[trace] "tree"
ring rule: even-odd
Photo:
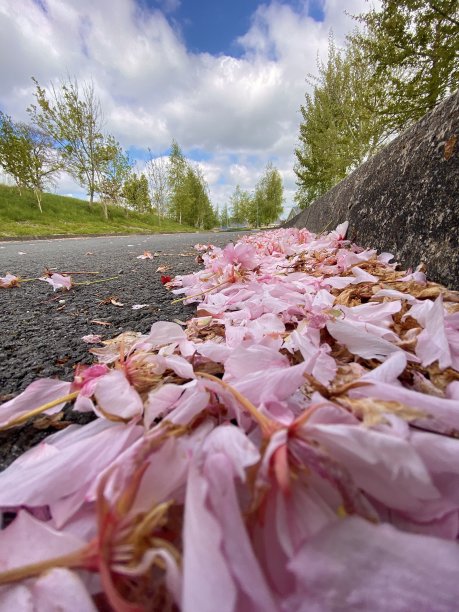
[[[102,146],[98,147],[98,176],[95,191],[100,194],[102,203],[104,208],[104,217],[108,219],[107,202],[119,203],[123,193],[124,184],[130,176],[132,171],[132,163],[129,158],[128,154],[124,152],[120,145],[112,136],[108,136]]]
[[[185,191],[187,198],[187,207],[185,211],[184,221],[190,225],[203,229],[210,229],[217,223],[218,219],[212,206],[209,195],[208,186],[200,168],[196,164],[195,168],[188,164],[188,168],[185,185]]]
[[[145,170],[148,180],[151,201],[157,212],[160,224],[161,223],[161,219],[166,213],[170,196],[170,192],[168,178],[168,169],[166,160],[163,157],[153,158],[150,149],[149,150],[150,158],[146,165]]]
[[[203,175],[198,166],[193,167],[185,158],[177,142],[173,141],[169,158],[168,171],[168,177],[169,203],[168,208],[170,217],[180,223],[184,223],[204,229],[208,229],[214,226],[217,221],[217,215],[211,204],[207,184]]]
[[[33,189],[40,212],[42,212],[41,199],[43,190],[47,184],[52,184],[54,179],[62,167],[49,139],[46,134],[31,126],[23,123],[15,123],[11,118],[0,111],[0,165],[7,173],[13,177],[19,189]]]
[[[276,221],[283,212],[283,188],[282,179],[277,169],[271,163],[267,163],[265,172],[256,185],[253,201],[250,212],[252,219],[255,212],[255,223],[257,227]]]
[[[318,62],[318,77],[310,77],[310,82],[313,86],[313,93],[305,95],[305,104],[299,108],[303,119],[300,125],[299,144],[295,151],[297,160],[294,169],[297,176],[298,189],[295,199],[302,209],[327,191],[381,147],[387,137],[387,131],[378,109],[385,97],[383,82],[374,80],[374,67],[370,65],[359,47],[351,41],[344,51],[337,50],[332,37],[330,37],[327,63]]]
[[[219,213],[219,218],[221,227],[226,228],[228,228],[230,216],[229,218],[228,206],[225,204],[222,208],[222,210],[220,214]]]
[[[33,78],[36,87],[35,96],[37,104],[29,106],[28,111],[34,125],[51,139],[61,156],[67,171],[79,184],[87,188],[91,204],[97,189],[97,183],[103,161],[101,150],[105,145],[105,140],[102,132],[103,120],[101,105],[95,94],[93,83],[84,83],[81,87],[76,80],[63,81],[57,89],[53,84],[48,94],[39,84],[37,80]]]
[[[247,222],[250,215],[250,209],[252,205],[252,200],[249,192],[241,189],[241,188],[238,184],[230,198],[230,206],[231,210],[230,217],[231,222],[238,224],[242,224]]]
[[[376,64],[375,79],[386,81],[388,95],[380,110],[388,128],[397,133],[416,121],[459,87],[459,2],[455,0],[382,0],[379,10],[373,9],[356,17],[359,22],[364,24],[365,28],[351,36],[351,40],[360,47],[370,63]]]
[[[186,182],[188,170],[188,164],[177,142],[174,140],[172,143],[169,158],[168,178],[167,183],[169,191],[169,216],[181,224],[182,222],[182,216],[188,205],[188,196]]]
[[[151,211],[151,202],[149,192],[147,177],[143,174],[138,175],[133,172],[126,181],[125,181],[122,194],[128,204],[132,206],[137,212],[144,213]]]

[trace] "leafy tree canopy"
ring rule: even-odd
[[[92,83],[80,85],[76,80],[63,81],[56,88],[53,84],[47,92],[42,86],[33,78],[36,88],[35,94],[36,102],[27,109],[34,125],[52,140],[62,159],[66,170],[81,185],[87,188],[90,202],[93,202],[95,192],[103,158],[100,151],[105,145],[105,139],[102,131],[103,119],[100,102],[95,95],[94,87]]]
[[[387,127],[395,132],[399,132],[418,120],[427,112],[433,109],[441,100],[450,95],[459,88],[459,0],[382,0],[379,9],[374,9],[355,18],[366,27],[351,36],[351,40],[360,47],[370,62],[376,66],[376,79],[386,81],[388,95],[380,111],[384,116]]]
[[[13,177],[19,189],[32,189],[35,194],[38,206],[41,212],[41,193],[46,185],[52,184],[54,179],[62,168],[61,164],[53,148],[52,143],[47,135],[40,130],[24,123],[16,123],[8,116],[0,111],[0,165],[7,173]]]
[[[300,107],[302,121],[300,125],[299,144],[295,151],[296,159],[294,170],[297,176],[298,191],[295,198],[298,204],[303,208],[327,191],[381,147],[387,136],[384,122],[378,111],[385,97],[384,82],[374,80],[374,69],[357,45],[351,41],[345,50],[338,50],[330,36],[327,62],[318,62],[318,76],[308,78],[314,90],[305,96],[305,104]]]

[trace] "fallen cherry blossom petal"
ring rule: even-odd
[[[71,390],[71,383],[48,378],[39,379],[30,384],[24,391],[14,398],[0,405],[0,426],[5,426],[17,419],[27,414],[31,411],[68,395]],[[54,414],[60,411],[68,400],[65,400],[43,411],[46,414]]]
[[[223,248],[197,244],[202,270],[163,281],[181,303],[197,302],[197,316],[188,321],[155,321],[147,335],[127,331],[88,350],[100,363],[77,365],[73,383],[36,381],[22,394],[0,407],[0,423],[18,425],[38,412],[59,410],[65,401],[75,400],[74,411],[95,413],[95,420],[83,426],[70,425],[19,456],[0,476],[0,509],[6,520],[18,513],[12,524],[0,533],[0,606],[13,610],[49,609],[55,605],[70,611],[75,600],[83,611],[108,607],[128,612],[148,609],[275,611],[430,610],[450,612],[459,596],[456,577],[459,566],[459,329],[458,294],[426,280],[423,269],[399,271],[392,255],[346,241],[347,222],[321,235],[295,228],[250,233]],[[54,558],[51,552],[60,543],[76,542],[77,550]],[[4,557],[15,560],[14,575],[1,568]],[[27,543],[35,544],[30,567]],[[160,254],[146,252],[138,258],[150,259]],[[119,301],[113,294],[104,303]]]
[[[444,612],[454,609],[459,596],[459,584],[456,577],[459,567],[459,547],[456,543],[426,536],[405,533],[389,525],[374,525],[357,517],[352,517],[326,527],[301,549],[289,563],[289,567],[295,576],[296,582],[292,595],[286,600],[286,609],[305,610],[371,610],[375,612],[385,612],[388,608],[395,612],[405,612],[409,610],[433,610]]]
[[[52,286],[54,291],[60,288],[64,288],[68,290],[72,287],[72,280],[70,276],[64,276],[58,273],[54,273],[47,277],[42,277],[38,280],[41,280],[47,282]]]
[[[85,342],[90,344],[95,343],[99,343],[102,341],[102,337],[99,335],[93,334],[90,334],[83,336],[81,339]]]
[[[17,276],[7,273],[5,277],[0,277],[0,288],[5,288],[18,287],[20,284],[20,278]]]

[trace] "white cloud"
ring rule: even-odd
[[[66,0],[46,0],[45,10],[32,0],[3,0],[0,6],[0,56],[10,59],[3,64],[0,82],[0,107],[18,120],[26,117],[25,109],[33,100],[32,74],[43,85],[70,75],[82,80],[92,78],[106,115],[106,129],[117,137],[124,147],[149,148],[158,153],[164,151],[174,137],[184,150],[201,149],[211,158],[200,164],[210,186],[212,199],[223,204],[238,182],[244,188],[253,188],[267,162],[272,159],[284,178],[289,207],[294,193],[293,151],[297,138],[300,116],[298,110],[307,87],[305,80],[307,74],[315,71],[317,56],[326,57],[328,35],[331,27],[339,44],[354,24],[343,12],[343,3],[338,0],[324,0],[325,21],[319,24],[307,15],[307,1],[301,10],[276,1],[260,5],[253,16],[250,29],[238,40],[242,53],[240,57],[189,53],[179,33],[168,20],[167,13],[177,8],[178,0],[164,0],[161,11],[142,8],[132,0],[81,0],[77,3]],[[348,0],[346,9],[350,14],[369,9],[365,0]]]

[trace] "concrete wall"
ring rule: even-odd
[[[346,220],[350,223],[348,237],[358,244],[394,253],[403,268],[416,266],[423,261],[426,265],[429,279],[442,283],[451,288],[459,289],[459,91],[389,144],[380,152],[293,219],[286,223],[283,227],[306,227],[315,232],[333,229],[337,224]]]

